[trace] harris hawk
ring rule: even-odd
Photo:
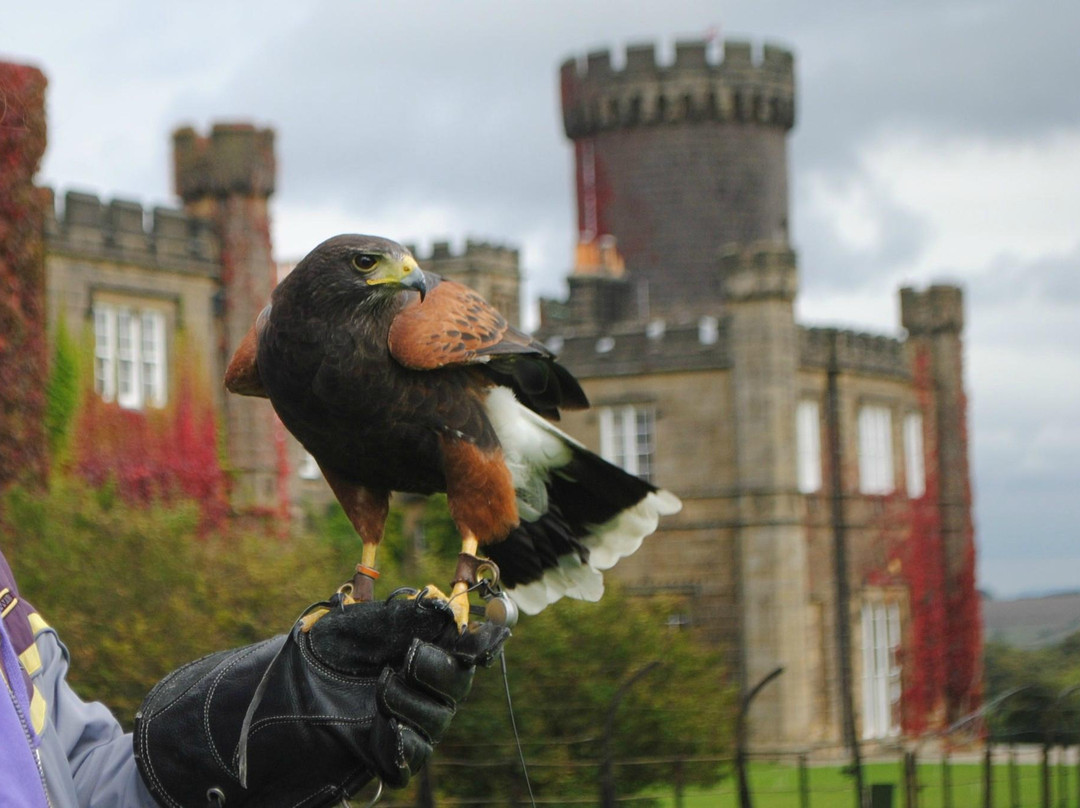
[[[446,493],[449,512],[462,538],[462,556],[449,599],[460,626],[467,624],[469,575],[462,567],[479,549],[498,566],[502,588],[523,613],[534,614],[564,596],[597,601],[603,593],[602,572],[633,551],[656,529],[659,517],[680,509],[679,499],[601,458],[551,424],[561,409],[583,409],[589,404],[578,382],[541,343],[510,326],[502,315],[470,288],[421,270],[411,253],[395,242],[373,236],[341,235],[321,243],[282,280],[229,363],[224,384],[234,394],[268,397],[284,425],[311,454],[363,542],[353,596],[370,598],[377,546],[382,538],[391,492]]]

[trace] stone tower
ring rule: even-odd
[[[797,492],[795,414],[798,396],[799,345],[794,310],[797,281],[795,254],[781,244],[759,243],[729,247],[720,257],[721,290],[724,296],[731,361],[731,399],[721,404],[725,414],[737,427],[734,443],[735,489],[735,564],[738,576],[738,614],[741,622],[740,671],[744,687],[751,687],[775,668],[783,665],[785,672],[756,703],[752,737],[795,741],[806,734],[809,725],[808,630],[805,605],[809,595],[809,566],[803,528],[801,500]]]
[[[267,201],[274,190],[276,172],[272,130],[241,124],[218,124],[206,138],[188,127],[177,130],[173,135],[175,188],[189,214],[211,221],[219,241],[222,278],[222,326],[219,340],[220,372],[266,303],[276,282],[276,268],[272,258]],[[233,475],[233,505],[242,508],[280,508],[286,476],[284,432],[264,400],[231,395],[224,397],[227,454]]]
[[[718,368],[700,391],[699,410],[677,428],[714,438],[701,452],[725,460],[713,487],[700,480],[659,480],[684,496],[684,512],[666,523],[675,534],[693,522],[711,527],[686,530],[694,539],[669,543],[667,553],[706,553],[696,586],[703,595],[731,580],[730,605],[707,630],[728,639],[732,662],[747,689],[780,665],[786,673],[754,702],[753,737],[794,743],[806,738],[811,719],[809,663],[812,653],[806,606],[811,582],[796,478],[795,417],[799,394],[799,330],[793,313],[797,284],[796,258],[788,243],[787,135],[794,123],[794,61],[791,52],[768,45],[756,62],[748,42],[726,42],[722,61],[711,59],[706,43],[678,43],[673,64],[661,65],[651,44],[628,48],[624,67],[616,69],[607,50],[563,63],[560,74],[565,131],[574,144],[579,242],[568,302],[545,306],[542,329],[563,336],[571,369],[586,378],[588,394],[602,407],[608,401],[661,401],[671,380],[645,376],[650,369],[687,372],[708,353]],[[636,329],[644,332],[648,344],[635,354],[641,380],[620,382],[620,391],[608,379],[631,371],[613,367],[614,355]],[[656,583],[666,560],[644,554],[639,568],[628,567],[632,580]],[[585,336],[606,350],[593,373],[573,353]],[[662,422],[676,407],[655,405],[658,434],[677,425]],[[658,358],[669,343],[675,353],[667,364]],[[686,341],[685,330],[696,322],[697,341]],[[687,391],[703,379],[687,376],[681,381]],[[676,444],[685,437],[669,433],[666,442]]]
[[[908,287],[901,290],[901,323],[908,333],[908,348],[916,382],[928,386],[931,399],[928,472],[936,491],[942,550],[941,564],[944,576],[948,680],[945,684],[949,721],[955,720],[972,709],[971,694],[980,678],[981,622],[979,598],[973,597],[975,548],[968,452],[967,402],[963,384],[963,293],[959,287],[935,284],[922,292]]]
[[[787,134],[794,122],[793,54],[786,50],[766,45],[760,62],[753,61],[749,42],[728,41],[721,61],[711,61],[705,42],[678,43],[673,65],[658,65],[653,45],[629,47],[623,69],[614,69],[609,51],[591,52],[582,66],[575,60],[564,61],[560,73],[564,127],[575,151],[578,228],[582,244],[613,235],[637,291],[635,308],[660,317],[675,309],[711,309],[723,293],[714,267],[719,250],[730,243],[788,243]]]

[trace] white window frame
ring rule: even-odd
[[[97,303],[93,308],[95,349],[95,389],[104,401],[110,402],[114,400],[116,393],[116,374],[115,331],[116,321],[113,307]]]
[[[141,406],[141,363],[138,357],[140,345],[139,320],[130,307],[120,306],[115,309],[116,401],[121,407],[138,410]]]
[[[103,400],[116,403],[127,409],[142,409],[147,406],[161,408],[167,403],[167,342],[165,313],[155,308],[139,309],[132,306],[98,302],[93,305],[95,352],[95,389]]]
[[[166,404],[167,378],[165,358],[166,344],[165,318],[162,311],[151,309],[146,309],[140,312],[140,351],[142,402],[157,409]]]
[[[651,481],[655,459],[655,410],[651,405],[627,405],[603,407],[599,409],[600,442],[600,454],[606,460],[647,481]]]
[[[926,484],[923,423],[922,413],[911,412],[905,415],[903,423],[904,452],[905,456],[905,477],[907,496],[913,499],[921,498],[926,492]]]
[[[698,335],[699,343],[703,345],[712,345],[716,344],[719,338],[719,321],[717,317],[711,316],[702,316],[698,322]]]
[[[895,490],[892,441],[892,422],[891,411],[888,407],[880,405],[862,405],[858,415],[858,453],[860,492],[864,494],[877,495],[887,495]]]
[[[863,603],[861,614],[862,644],[862,734],[864,739],[894,738],[900,734],[902,684],[900,658],[901,632],[899,604],[893,601],[872,600]]]
[[[797,486],[800,493],[807,494],[819,491],[822,485],[822,465],[820,415],[820,406],[816,399],[802,399],[797,403],[796,418],[797,456]]]

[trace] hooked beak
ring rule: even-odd
[[[399,284],[405,288],[412,289],[419,291],[421,302],[423,301],[429,289],[428,280],[424,272],[418,266],[414,266],[400,279]]]

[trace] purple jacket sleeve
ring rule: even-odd
[[[35,642],[41,661],[41,668],[32,678],[45,703],[46,719],[41,735],[40,754],[53,806],[59,808],[159,808],[146,789],[137,771],[130,734],[125,734],[115,718],[103,704],[82,701],[67,684],[68,654],[52,629],[46,628],[36,635]]]

